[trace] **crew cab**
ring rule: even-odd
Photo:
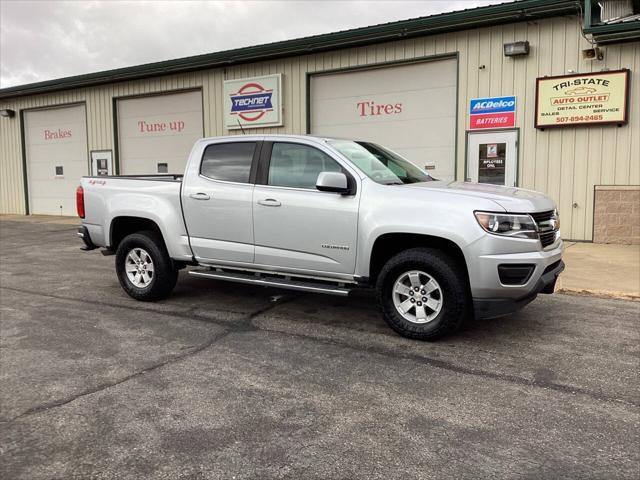
[[[250,135],[201,139],[194,144],[183,175],[83,177],[77,191],[77,208],[83,223],[77,234],[83,239],[85,251],[101,247],[105,254],[115,253],[115,267],[121,287],[135,300],[152,301],[168,297],[176,284],[179,270],[189,266],[188,274],[204,278],[347,296],[354,288],[374,288],[387,325],[403,336],[430,341],[457,330],[466,319],[500,316],[516,311],[542,293],[552,293],[563,266],[559,221],[554,202],[543,194],[523,189],[483,184],[439,181],[393,151],[370,142],[308,136]]]

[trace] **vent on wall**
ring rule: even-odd
[[[600,7],[600,20],[603,24],[619,18],[628,16],[633,14],[633,6],[631,0],[602,0],[597,3]]]

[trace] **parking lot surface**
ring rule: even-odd
[[[504,318],[474,323],[461,333],[435,344],[401,339],[385,325],[368,291],[345,299],[195,279],[183,272],[172,298],[156,303],[135,302],[121,291],[114,272],[114,258],[80,250],[74,226],[39,222],[1,221],[0,225],[1,389],[0,477],[9,479],[92,478],[230,478],[381,478],[637,478],[640,471],[639,302],[561,295],[541,296],[523,311]]]

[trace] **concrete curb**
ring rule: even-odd
[[[554,293],[564,294],[578,296],[589,296],[603,298],[615,299],[632,301],[640,303],[640,294],[633,294],[622,292],[599,290],[589,290],[560,287]]]

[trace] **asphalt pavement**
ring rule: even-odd
[[[99,479],[202,479],[327,478],[331,479],[450,478],[638,478],[640,473],[639,302],[566,295],[543,295],[516,315],[474,323],[457,335],[432,344],[400,338],[385,325],[369,291],[346,298],[297,293],[193,278],[183,272],[173,296],[163,302],[143,303],[132,300],[121,291],[114,272],[114,258],[80,250],[74,226],[34,221],[0,221],[0,477],[10,479],[94,478]]]

